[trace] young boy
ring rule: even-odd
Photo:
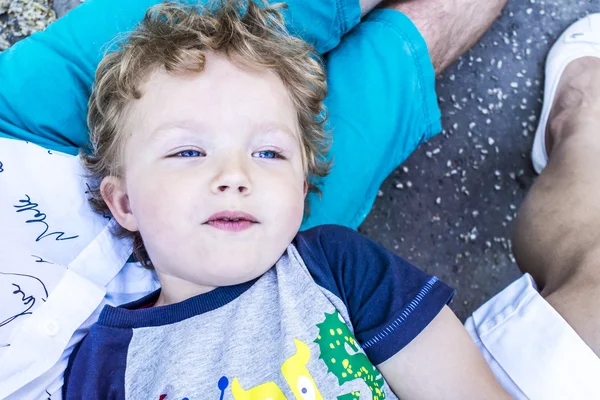
[[[197,399],[295,399],[476,398],[503,398],[503,392],[457,319],[446,306],[454,292],[447,286],[351,230],[327,225],[298,233],[305,211],[305,197],[327,173],[327,137],[323,130],[326,83],[321,63],[307,44],[287,34],[277,6],[224,0],[209,10],[166,3],[152,9],[122,48],[108,55],[99,66],[88,113],[93,149],[82,157],[92,176],[91,203],[97,211],[110,213],[124,229],[116,234],[132,237],[137,258],[148,268],[154,268],[162,289],[138,301],[118,308],[107,306],[80,346],[74,351],[65,376],[66,398]]]

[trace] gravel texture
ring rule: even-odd
[[[0,51],[6,49],[15,42],[35,32],[45,29],[48,25],[56,20],[56,13],[52,7],[53,3],[52,0],[0,0]]]
[[[519,206],[535,178],[529,155],[542,104],[545,57],[553,43],[568,26],[588,13],[600,12],[600,2],[596,0],[511,0],[501,17],[478,45],[464,56],[438,79],[437,90],[443,117],[444,133],[425,143],[383,183],[374,209],[359,230],[456,288],[457,294],[451,306],[463,321],[479,306],[521,275],[511,253],[513,222]]]

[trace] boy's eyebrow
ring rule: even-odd
[[[170,121],[164,124],[160,125],[156,128],[150,133],[149,138],[152,139],[158,136],[171,129],[177,128],[184,129],[191,129],[197,131],[205,131],[207,127],[205,124],[200,121],[189,119]]]
[[[150,134],[149,138],[154,138],[167,131],[174,128],[187,129],[191,129],[195,131],[208,131],[208,126],[200,121],[188,119],[171,121],[155,128]],[[292,130],[284,124],[273,122],[264,122],[258,124],[253,127],[253,132],[280,132],[290,136],[297,141],[298,135]]]
[[[281,132],[286,134],[290,136],[294,139],[298,139],[298,135],[297,135],[289,128],[286,125],[275,122],[265,122],[257,125],[254,130],[261,132]]]

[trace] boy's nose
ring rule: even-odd
[[[236,163],[228,162],[214,178],[211,184],[212,191],[216,194],[230,192],[238,193],[244,195],[249,195],[252,190],[252,186],[248,172],[244,167],[243,162]]]
[[[240,185],[238,186],[237,187],[237,191],[240,193],[244,194],[248,194],[249,192],[249,187],[244,185]],[[235,190],[236,189],[235,186],[233,187],[226,185],[222,185],[218,186],[218,191],[223,192],[227,191],[227,190],[231,189]]]

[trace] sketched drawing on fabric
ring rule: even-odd
[[[4,304],[0,311],[0,328],[10,323],[19,317],[30,314],[38,299],[46,303],[48,296],[48,292],[44,283],[38,278],[34,276],[25,274],[0,272],[0,291],[4,292],[8,292],[12,294],[9,298],[12,305]]]
[[[42,257],[34,255],[30,255],[36,259],[35,262],[38,263],[43,263],[54,264],[50,262],[43,259]]]
[[[38,242],[43,239],[51,236],[56,235],[55,240],[60,241],[74,239],[80,236],[77,235],[68,237],[63,237],[65,234],[65,232],[52,232],[48,233],[50,227],[46,221],[47,215],[38,209],[39,204],[32,202],[29,195],[25,194],[25,198],[19,200],[20,205],[14,205],[15,208],[17,208],[16,212],[19,213],[25,211],[29,211],[34,212],[33,219],[26,220],[26,223],[40,223],[45,227],[42,233],[38,235],[35,241]]]
[[[0,173],[0,243],[10,243],[8,258],[12,256],[21,257],[19,261],[27,263],[26,258],[35,255],[59,265],[67,265],[75,259],[77,255],[95,241],[104,230],[110,221],[95,213],[89,204],[88,197],[84,192],[86,188],[85,171],[78,157],[52,150],[51,156],[46,149],[32,143],[28,144],[22,141],[0,138],[0,159],[3,165],[4,172]],[[48,285],[45,275],[38,275],[34,270],[28,272],[41,278]],[[0,266],[0,272],[23,272],[20,268],[15,271],[8,271]],[[22,249],[18,254],[11,244],[19,245]]]
[[[0,173],[4,172],[3,164],[0,160]]]

